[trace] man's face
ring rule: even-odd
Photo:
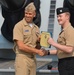
[[[25,15],[25,19],[27,23],[31,23],[32,22],[34,17],[35,17],[35,11],[33,12],[28,11],[28,13],[26,10]]]
[[[67,14],[66,13],[61,13],[63,14],[59,14],[57,17],[58,21],[59,24],[63,26],[65,23],[67,19]]]

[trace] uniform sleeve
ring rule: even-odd
[[[69,31],[65,32],[66,45],[73,46],[74,46],[74,30]]]
[[[13,30],[13,40],[18,40],[23,41],[23,33],[22,26],[21,26],[17,24],[17,26],[16,24]]]

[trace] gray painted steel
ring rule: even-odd
[[[57,69],[58,67],[57,67],[57,57],[56,56],[45,56],[45,57],[39,57],[39,56],[37,56],[37,75],[60,75],[58,74],[58,70]],[[15,69],[14,69],[14,60],[10,60],[10,59],[0,59],[0,75],[15,75]],[[48,70],[47,67],[49,64],[52,65],[53,67],[52,67],[52,70]],[[56,61],[53,61],[55,59]],[[52,58],[52,57],[54,57]],[[51,59],[53,59],[51,60]],[[55,68],[55,69],[54,69]]]

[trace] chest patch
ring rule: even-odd
[[[29,30],[25,30],[24,32],[29,32]]]

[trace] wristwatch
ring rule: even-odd
[[[48,50],[48,54],[46,55],[50,55],[50,50]]]

